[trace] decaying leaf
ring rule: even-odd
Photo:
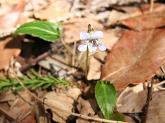
[[[45,95],[45,103],[48,105],[45,105],[46,109],[51,109],[53,114],[53,120],[57,122],[64,123],[65,123],[70,114],[71,111],[72,113],[74,100],[76,100],[80,94],[81,93],[79,89],[77,88],[70,88],[68,91],[64,92],[50,92]]]
[[[135,31],[129,31],[124,33],[124,34],[118,43],[112,48],[112,52],[107,56],[106,61],[107,61],[102,70],[102,79],[111,80],[114,84],[119,90],[125,87],[130,83],[135,84],[139,83],[144,82],[154,76],[155,73],[162,64],[164,63],[165,59],[165,55],[163,55],[165,51],[165,29],[156,29],[154,30],[137,32]]]
[[[17,25],[20,20],[20,18],[24,9],[24,8],[26,4],[25,0],[19,0],[18,5],[10,10],[6,13],[3,14],[5,15],[1,15],[0,18],[0,32],[4,31],[3,32],[10,30],[9,29],[11,30],[11,28],[13,28]]]
[[[130,28],[138,30],[142,30],[151,29],[155,28],[162,27],[165,25],[165,8],[164,6],[164,10],[158,12],[150,13],[145,14],[131,18],[126,19],[120,22],[123,24],[129,27]]]
[[[153,17],[157,15],[154,14],[153,16],[151,12],[150,14],[150,6],[149,4],[145,4],[138,7],[136,6],[132,7],[134,6],[130,6],[122,7],[124,6],[114,7],[117,9],[112,10],[109,15],[107,23],[109,25],[114,24],[120,22],[118,23],[127,24],[125,25],[130,26],[128,22],[126,21],[128,20],[132,21],[131,20],[136,22],[136,17],[139,21],[139,17],[144,15],[145,13],[145,17],[144,18],[147,16],[151,16]],[[165,8],[164,4],[156,3],[155,3],[153,8],[153,12],[155,13],[159,13],[159,16],[161,12],[163,14],[162,10],[163,12],[165,9]],[[156,20],[160,19],[160,16],[157,17],[159,18],[146,18],[147,19],[151,19],[152,22],[152,19],[158,21]],[[146,23],[146,21],[141,21],[142,23]],[[135,24],[134,26],[136,26]]]
[[[8,38],[0,40],[0,57],[1,55],[0,64],[0,69],[8,69],[9,66],[13,59],[14,58],[15,58],[20,54],[21,50],[21,43],[20,38],[17,38],[13,39],[9,37]]]
[[[49,19],[53,20],[56,19],[56,20],[63,17],[67,16],[69,14],[71,6],[70,2],[65,0],[55,0],[57,1],[52,1],[52,2],[46,9],[40,10],[36,12],[35,11],[35,15],[37,18],[44,19]]]
[[[89,62],[90,66],[89,64],[89,69],[87,77],[88,80],[95,80],[100,79],[101,71],[100,72],[101,67],[101,63],[99,61],[92,57],[90,60],[90,64]]]
[[[128,88],[127,88],[122,92],[118,99],[117,104],[117,110],[122,113],[134,113],[141,112],[143,107],[144,106],[146,101],[147,91],[143,89],[143,85],[141,84],[134,87]],[[153,88],[152,96],[152,100],[150,102],[147,117],[146,123],[163,123],[165,122],[164,111],[165,113],[164,103],[165,95],[165,91],[161,91],[156,89],[157,85],[154,85]]]
[[[11,92],[7,94],[5,93],[4,93],[0,96],[9,96],[5,99],[7,104],[8,101],[8,105],[5,106],[2,102],[1,105],[0,105],[3,110],[10,116],[17,121],[14,122],[21,123],[36,123],[35,116],[35,112],[33,110],[33,106],[28,103],[31,103],[32,102],[32,98],[30,94],[29,96],[29,92],[28,94],[27,91],[20,91],[22,92],[18,92],[19,96],[12,93]]]
[[[159,91],[154,93],[153,93],[152,97],[152,101],[150,103],[148,112],[147,119],[146,123],[164,123],[165,121],[164,113],[165,111],[164,100],[165,102],[165,91]]]
[[[77,108],[79,112],[79,113],[84,115],[89,116],[89,115],[93,117],[95,116],[95,112],[93,108],[94,106],[91,105],[90,100],[86,100],[80,97],[79,97],[77,101],[78,103]],[[76,121],[76,123],[91,123],[89,121],[81,118],[78,118]]]
[[[147,91],[145,90],[143,90],[143,84],[139,84],[139,85],[134,86],[136,87],[128,87],[122,92],[118,98],[117,103],[117,110],[122,113],[132,113],[141,112],[144,105],[146,101],[147,95]]]

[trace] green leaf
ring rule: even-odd
[[[43,40],[52,42],[60,38],[61,31],[61,27],[59,23],[54,23],[46,21],[32,21],[34,22],[29,22],[22,25],[18,28],[16,28],[18,29],[14,32],[18,35],[28,34],[29,35],[43,39]]]
[[[116,105],[116,91],[113,85],[109,83],[107,83],[104,81],[100,81],[98,82],[97,83],[95,89],[95,94],[96,100],[103,114],[106,119],[111,119],[115,105]]]
[[[124,115],[117,112],[114,112],[111,117],[112,120],[119,121],[124,121],[125,117],[124,119]]]

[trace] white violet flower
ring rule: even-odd
[[[90,31],[90,30],[87,32],[80,32],[80,38],[82,41],[82,45],[81,43],[78,47],[78,50],[82,52],[87,51],[88,48],[89,52],[94,52],[98,49],[97,48],[101,51],[105,51],[106,50],[106,46],[104,45],[100,39],[104,38],[103,37],[103,32],[101,31]]]

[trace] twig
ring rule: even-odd
[[[153,12],[154,4],[154,0],[150,0],[150,12]]]
[[[52,108],[52,109],[56,109],[71,115],[79,117],[87,120],[91,120],[100,122],[111,123],[126,123],[128,122],[116,121],[110,120],[98,118],[96,118],[84,115],[76,113],[75,113],[61,109],[58,107],[54,107],[53,105],[53,107],[50,105],[46,103],[44,103],[45,105]],[[42,100],[34,94],[30,92],[31,91],[27,89],[21,81],[22,80],[18,80],[20,79],[16,77],[16,79],[27,92],[37,100],[42,103],[43,103],[43,100]],[[56,111],[51,110],[54,112]]]
[[[66,66],[64,67],[60,67],[63,69],[66,69],[66,67],[68,68],[72,69],[70,68],[78,69],[80,68],[66,63],[55,56],[51,56],[49,57],[56,61],[61,63],[62,64],[64,65],[62,66]]]
[[[53,50],[48,50],[48,51],[42,54],[35,59],[31,61],[25,65],[21,68],[21,72],[24,72],[35,65],[40,61],[47,57],[47,56],[51,55],[52,51]]]
[[[153,80],[154,82],[153,78],[149,84],[148,82],[147,91],[147,98],[146,103],[143,108],[142,111],[143,111],[142,116],[141,120],[142,118],[142,122],[140,123],[146,123],[148,112],[150,102],[152,98],[152,94]]]
[[[76,58],[76,47],[77,43],[78,42],[74,41],[74,45],[72,58],[72,66],[75,66]]]

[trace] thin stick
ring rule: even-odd
[[[142,111],[143,111],[142,122],[142,123],[146,123],[147,119],[148,111],[150,102],[152,98],[152,93],[153,81],[154,81],[153,78],[149,84],[148,82],[147,91],[147,98],[146,103],[143,108]]]
[[[150,12],[153,12],[154,4],[154,0],[150,0]]]
[[[31,61],[27,64],[21,68],[21,72],[23,72],[27,70],[35,65],[40,61],[47,57],[48,56],[50,56],[52,52],[52,50],[48,50],[48,51],[42,54],[32,61]]]
[[[75,41],[74,40],[74,45],[72,58],[72,66],[75,66],[76,56],[76,46],[77,42]]]

